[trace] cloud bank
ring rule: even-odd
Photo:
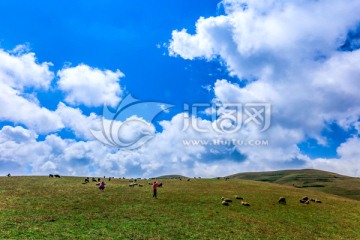
[[[184,120],[190,118],[203,128],[211,129],[214,123],[209,118],[188,116],[184,113],[175,114],[171,119],[160,121],[161,130],[157,132],[151,127],[154,137],[139,149],[129,151],[108,147],[95,140],[88,130],[100,127],[101,117],[92,112],[82,110],[107,104],[115,107],[121,100],[124,92],[119,80],[125,75],[119,70],[103,70],[83,64],[61,69],[56,74],[51,71],[52,64],[47,62],[38,63],[34,53],[24,52],[21,46],[14,52],[0,50],[0,105],[5,107],[0,109],[0,120],[14,123],[0,129],[0,173],[5,175],[10,168],[20,174],[46,174],[50,172],[71,175],[86,175],[140,176],[149,177],[165,174],[180,174],[191,176],[215,177],[245,171],[258,171],[297,168],[316,168],[360,177],[360,153],[358,149],[360,129],[360,51],[354,41],[349,44],[349,33],[357,30],[360,23],[360,0],[345,3],[333,0],[270,1],[240,0],[224,0],[218,3],[224,14],[206,18],[200,16],[195,24],[195,33],[191,34],[185,29],[173,31],[169,46],[169,55],[187,60],[220,61],[228,70],[231,79],[220,79],[208,84],[206,88],[214,93],[213,102],[232,103],[248,103],[263,102],[270,103],[272,108],[270,129],[260,133],[244,126],[241,131],[226,135],[213,131],[202,133],[190,128],[183,132]],[[313,158],[301,149],[300,144],[314,139],[319,146],[328,146],[329,140],[324,131],[333,123],[348,133],[348,137],[336,149],[336,156],[329,158]],[[36,91],[51,91],[51,87],[65,95],[53,110],[45,108],[36,97]],[[231,143],[232,138],[245,141],[257,139],[268,140],[268,145],[242,145]],[[192,142],[188,140],[213,140],[218,139],[227,143],[215,145],[208,142]],[[133,129],[139,127],[130,125],[124,136],[132,138]],[[66,138],[61,134],[63,130],[70,131],[75,137]]]
[[[248,161],[258,165],[260,170],[276,169],[287,164],[276,165],[277,159],[283,159],[284,163],[293,159],[302,160],[298,165],[302,167],[316,167],[357,176],[360,168],[360,161],[354,161],[354,157],[347,156],[342,149],[350,150],[352,143],[358,139],[357,135],[343,143],[338,149],[339,159],[311,159],[299,151],[298,144],[310,138],[316,139],[319,144],[327,146],[327,139],[321,132],[330,124],[335,123],[348,130],[358,125],[360,113],[359,103],[360,79],[360,51],[356,49],[349,51],[340,50],[346,39],[349,32],[356,28],[360,21],[360,17],[357,13],[360,8],[360,0],[345,4],[337,1],[247,1],[225,0],[219,4],[224,8],[225,15],[206,18],[201,17],[196,23],[196,34],[189,34],[186,29],[173,31],[169,49],[170,55],[190,60],[197,58],[208,60],[219,59],[227,66],[229,73],[239,79],[239,84],[222,79],[216,81],[213,88],[216,99],[222,102],[268,102],[272,104],[272,127],[264,136],[272,142],[271,148],[263,148],[255,151],[242,148],[238,149],[248,156]],[[241,80],[247,82],[244,87],[240,87]],[[340,165],[353,167],[338,167]]]

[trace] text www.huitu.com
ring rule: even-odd
[[[268,146],[270,142],[266,139],[253,139],[249,140],[235,139],[183,139],[182,141],[184,146],[235,146]]]

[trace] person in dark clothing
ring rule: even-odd
[[[100,186],[99,184],[99,189],[102,190],[106,189],[105,188],[105,182],[101,182]]]
[[[157,198],[157,191],[158,183],[156,180],[153,184],[153,197]]]

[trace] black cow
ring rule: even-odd
[[[49,174],[49,177],[54,177],[54,175],[53,174]]]
[[[280,197],[278,201],[279,204],[286,204],[286,200],[285,197]]]
[[[60,175],[59,174],[55,174],[54,177],[56,178],[60,178]]]

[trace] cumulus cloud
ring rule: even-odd
[[[48,69],[53,64],[48,62],[38,63],[34,53],[24,51],[26,50],[23,45],[19,45],[11,53],[0,49],[0,82],[15,89],[22,90],[27,87],[31,87],[39,89],[48,89],[54,76],[53,72]]]
[[[88,140],[94,139],[89,129],[100,129],[100,118],[94,113],[90,113],[90,116],[85,116],[79,108],[73,108],[64,104],[64,103],[60,102],[55,112],[61,119],[65,127],[72,130],[76,136],[76,137]]]
[[[79,176],[118,176],[125,175],[139,176],[140,172],[136,170],[139,164],[136,160],[136,153],[120,151],[115,151],[103,145],[97,141],[77,141],[70,139],[64,139],[59,136],[53,134],[49,135],[42,141],[36,141],[36,134],[32,133],[25,129],[6,126],[0,132],[0,166],[0,174],[6,174],[10,172],[13,174],[27,174],[45,175],[51,173],[59,173],[64,175]]]
[[[328,124],[336,123],[346,129],[356,128],[360,114],[360,98],[357,94],[360,90],[359,78],[360,74],[359,62],[360,51],[353,48],[351,52],[339,51],[346,38],[348,32],[355,28],[360,21],[357,11],[360,7],[360,1],[353,1],[347,4],[337,1],[254,1],[224,0],[220,4],[224,9],[225,15],[206,18],[201,17],[196,23],[196,34],[189,34],[186,29],[173,31],[169,49],[170,55],[179,56],[185,59],[203,58],[208,60],[219,58],[225,63],[231,75],[237,76],[239,80],[252,79],[243,87],[225,79],[217,80],[214,84],[215,101],[235,103],[266,102],[272,104],[272,124],[270,129],[260,135],[252,134],[251,137],[260,137],[268,139],[272,145],[267,148],[258,148],[238,147],[247,157],[247,168],[254,165],[257,170],[270,170],[289,167],[314,166],[324,169],[326,164],[324,162],[328,163],[332,171],[337,171],[337,166],[346,163],[342,153],[340,159],[318,159],[314,161],[302,153],[297,145],[309,138],[315,138],[319,144],[327,145],[327,139],[321,132]],[[343,172],[352,175],[360,173],[349,169],[339,168]],[[341,152],[350,143],[346,142],[337,150]]]
[[[218,80],[214,85],[214,91],[217,98],[224,102],[268,102],[272,104],[272,116],[273,122],[278,123],[287,128],[302,128],[306,133],[312,137],[318,137],[325,124],[335,122],[345,127],[356,123],[360,113],[359,102],[360,104],[360,98],[357,93],[360,89],[358,78],[360,74],[360,50],[350,52],[340,52],[334,53],[332,57],[322,62],[320,66],[316,65],[314,68],[298,69],[293,69],[291,75],[284,79],[262,78],[242,88],[237,85],[224,80]]]
[[[178,55],[186,59],[201,58],[211,59],[220,56],[226,63],[230,71],[241,78],[254,75],[266,71],[271,71],[277,73],[282,73],[290,66],[295,63],[301,63],[333,53],[345,39],[348,29],[355,27],[359,19],[357,12],[360,6],[359,1],[353,1],[348,4],[336,1],[250,1],[229,0],[222,2],[226,15],[206,18],[200,17],[196,24],[196,34],[192,35],[185,29],[173,31],[169,49],[171,55]]]
[[[238,158],[239,161],[243,160],[241,153],[237,152],[234,146],[211,146],[197,141],[211,141],[216,138],[221,138],[217,132],[211,130],[212,126],[212,122],[204,119],[191,117],[185,113],[175,115],[170,121],[160,121],[163,131],[156,133],[154,137],[139,149],[136,150],[136,161],[139,166],[138,172],[147,177],[166,174],[182,174],[188,176],[216,176],[217,174],[232,173],[234,168],[221,168],[227,164],[232,165],[233,157]],[[203,164],[209,164],[214,166],[213,169],[219,169],[217,172],[209,171],[205,173]],[[193,124],[186,123],[186,121],[196,122],[196,126],[202,129],[210,129],[206,133],[197,131]]]
[[[0,105],[3,106],[0,110],[0,120],[4,120],[25,124],[29,128],[34,130],[40,133],[46,133],[59,130],[63,127],[62,122],[58,115],[51,111],[43,107],[39,106],[35,103],[29,101],[20,95],[18,91],[9,87],[10,86],[5,85],[0,82],[0,86],[2,93],[0,96]]]
[[[0,142],[3,143],[8,141],[17,142],[15,143],[30,142],[36,140],[36,138],[39,136],[33,131],[25,129],[22,127],[18,126],[14,127],[8,126],[4,126],[0,131]]]
[[[5,173],[4,171],[11,171],[11,173],[25,173],[29,167],[31,160],[37,159],[39,153],[46,154],[46,153],[36,147],[37,145],[36,139],[37,135],[35,132],[19,127],[4,126],[0,131],[0,153],[1,151],[0,160],[0,172]]]
[[[170,55],[189,59],[202,58],[208,60],[219,58],[227,67],[231,75],[237,76],[239,81],[248,80],[243,84],[237,84],[221,78],[206,88],[212,88],[215,94],[213,102],[228,103],[270,103],[272,108],[270,129],[260,133],[248,126],[243,126],[241,131],[226,135],[213,131],[200,132],[191,127],[183,131],[186,119],[196,122],[201,129],[211,129],[215,126],[213,120],[191,117],[180,113],[170,120],[160,122],[163,131],[157,133],[151,124],[145,129],[155,136],[141,147],[130,152],[106,146],[98,141],[92,141],[88,129],[98,129],[99,117],[93,113],[86,117],[79,109],[59,103],[57,111],[51,112],[24,98],[20,86],[45,87],[49,85],[24,81],[19,86],[3,71],[4,98],[0,98],[0,104],[10,104],[7,99],[15,99],[15,107],[0,111],[1,118],[23,123],[31,129],[37,126],[49,126],[50,117],[55,124],[46,131],[65,127],[73,130],[77,137],[85,141],[65,139],[53,134],[48,136],[42,141],[36,141],[37,133],[22,128],[4,127],[0,134],[0,166],[16,166],[23,171],[34,174],[60,173],[68,175],[88,175],[141,176],[152,177],[157,175],[178,173],[189,176],[223,176],[237,172],[309,167],[332,171],[359,177],[359,139],[357,135],[351,136],[337,148],[338,157],[312,159],[301,151],[298,144],[313,138],[323,145],[327,144],[327,136],[321,133],[327,125],[335,123],[347,130],[352,129],[359,131],[360,101],[359,93],[360,59],[360,50],[340,51],[348,33],[360,22],[358,12],[360,1],[345,3],[333,0],[313,1],[309,0],[289,1],[223,0],[220,5],[224,8],[224,15],[206,18],[201,17],[196,23],[196,34],[189,34],[186,29],[173,31],[169,47]],[[119,102],[122,91],[118,82],[123,75],[120,71],[101,70],[83,64],[63,69],[58,72],[58,86],[66,95],[65,102],[73,105],[100,106],[105,103],[114,106]],[[14,110],[23,105],[29,110],[26,114],[43,112],[43,123],[33,115],[28,121],[23,116],[17,117]],[[138,138],[136,130],[145,130],[136,125],[129,124],[120,135],[131,141]],[[232,139],[248,142],[252,140],[263,139],[269,141],[267,146],[232,143]],[[220,140],[225,144],[213,144],[216,139]],[[5,53],[13,58],[21,56]],[[140,116],[132,118],[140,120]]]
[[[63,125],[59,117],[53,112],[41,106],[35,95],[31,93],[24,93],[25,89],[29,88],[36,89],[48,89],[54,76],[54,75],[49,69],[50,63],[37,63],[34,53],[30,53],[24,52],[22,46],[18,46],[15,50],[10,53],[0,49],[0,88],[2,92],[0,96],[0,105],[2,106],[0,110],[0,120],[10,121],[23,124],[29,128],[41,133],[46,133],[59,130],[63,127]]]
[[[101,121],[95,113],[91,113],[87,116],[80,109],[68,106],[61,102],[58,105],[56,110],[52,111],[42,106],[36,95],[36,90],[49,90],[54,74],[49,69],[51,63],[38,63],[34,53],[29,53],[29,49],[24,46],[20,45],[11,51],[0,50],[0,88],[2,92],[0,96],[0,121],[11,121],[15,125],[19,124],[22,126],[3,126],[0,132],[0,173],[5,175],[9,171],[13,174],[38,174],[59,173],[69,175],[85,175],[104,174],[108,175],[133,174],[140,175],[139,168],[138,153],[119,151],[106,147],[98,141],[94,141],[89,129],[99,129]],[[73,103],[82,103],[89,106],[95,106],[105,103],[112,105],[117,104],[120,100],[121,91],[118,79],[124,75],[120,71],[112,72],[108,70],[103,71],[91,68],[85,65],[80,65],[74,68],[67,68],[59,71],[59,85],[68,92],[67,100]],[[47,135],[44,140],[38,140],[38,134],[46,134],[66,128],[74,132],[77,138],[85,140],[64,139],[56,134]],[[132,132],[128,128],[128,132],[122,132],[128,139]],[[154,133],[154,126],[150,129]]]
[[[307,162],[307,167],[319,169],[323,169],[329,171],[334,171],[334,169],[341,174],[355,176],[360,176],[360,152],[359,148],[360,140],[358,137],[353,137],[348,139],[337,148],[337,152],[340,158],[317,158]]]
[[[122,91],[119,84],[120,78],[125,75],[117,69],[115,72],[108,70],[102,70],[82,64],[75,67],[71,67],[60,70],[57,74],[59,76],[58,85],[61,90],[65,92],[66,95],[65,102],[75,105],[80,105],[82,104],[89,107],[94,106],[101,106],[104,104],[115,107],[120,102]]]

